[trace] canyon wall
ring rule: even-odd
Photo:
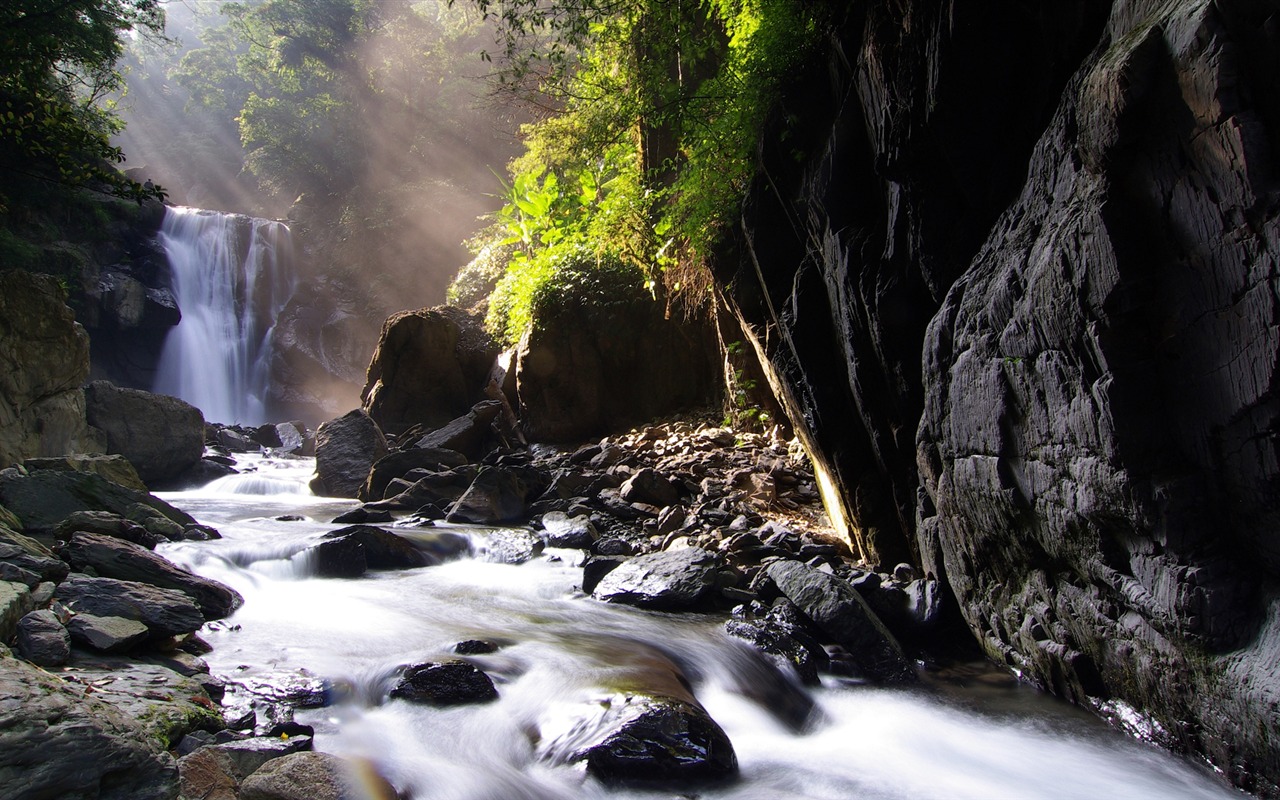
[[[1280,462],[1278,192],[1275,145],[1280,124],[1280,2],[1183,0],[1036,4],[904,1],[851,8],[837,34],[785,98],[778,124],[805,113],[784,147],[763,149],[764,174],[751,196],[740,235],[718,269],[727,297],[769,367],[771,381],[816,460],[832,514],[871,561],[912,560],[945,580],[985,651],[1030,679],[1178,748],[1203,755],[1241,786],[1272,795],[1280,778],[1280,590]]]

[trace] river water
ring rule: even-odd
[[[223,540],[165,545],[165,555],[244,594],[245,604],[232,618],[208,626],[202,635],[215,647],[206,658],[214,673],[241,687],[295,683],[326,686],[327,706],[298,710],[296,720],[316,728],[315,749],[367,760],[401,789],[420,800],[571,800],[575,798],[722,798],[726,800],[921,798],[1029,800],[1035,798],[1240,798],[1208,771],[1120,733],[1093,717],[979,665],[928,675],[918,689],[885,689],[832,680],[809,692],[818,709],[807,729],[793,732],[754,698],[760,663],[753,653],[721,631],[722,617],[652,613],[593,601],[581,595],[572,551],[550,551],[548,557],[515,566],[484,560],[485,529],[448,527],[472,536],[477,555],[436,566],[338,580],[310,576],[303,550],[336,525],[327,522],[355,502],[313,497],[304,490],[313,462],[263,460],[256,473],[234,476],[201,490],[163,494],[166,499],[221,531]],[[740,777],[729,784],[685,790],[613,789],[586,777],[580,767],[554,763],[552,742],[600,709],[600,702],[625,688],[670,689],[678,672],[687,678],[697,699],[726,731],[739,757]],[[455,643],[474,638],[502,645],[495,653],[467,657],[495,679],[500,698],[492,703],[440,709],[385,698],[398,667],[451,656]]]

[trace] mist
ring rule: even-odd
[[[468,4],[439,1],[365,3],[358,0],[266,0],[232,6],[211,0],[166,3],[166,41],[137,39],[125,59],[127,88],[117,105],[125,126],[114,142],[125,151],[129,177],[162,185],[171,203],[286,220],[293,232],[301,280],[336,296],[323,301],[342,307],[322,336],[344,340],[342,356],[316,359],[323,364],[304,380],[336,410],[358,404],[359,385],[350,376],[363,374],[383,319],[396,311],[441,304],[453,275],[473,257],[465,243],[486,225],[484,216],[500,207],[498,177],[519,149],[517,134],[521,119],[494,100],[480,51],[494,36]]]

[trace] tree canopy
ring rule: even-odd
[[[158,34],[163,29],[163,13],[157,0],[10,0],[0,7],[0,166],[7,175],[75,187],[86,186],[100,187],[113,194],[140,200],[164,193],[129,180],[113,167],[124,161],[124,154],[109,140],[118,123],[105,99],[123,83],[115,64],[124,50],[124,38],[142,33]],[[0,194],[0,205],[10,199]]]

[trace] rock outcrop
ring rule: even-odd
[[[497,345],[485,332],[479,320],[458,309],[441,307],[398,313],[387,319],[368,369],[366,384],[363,392],[364,408],[384,431],[397,434],[415,425],[439,427],[464,414],[483,398],[486,379],[498,351]]]
[[[548,298],[533,311],[538,323],[527,332],[517,347],[515,367],[519,415],[524,433],[531,441],[552,442],[577,441],[622,430],[683,410],[705,408],[715,403],[720,377],[712,334],[701,326],[665,316],[663,307],[645,292],[637,279],[634,285],[610,287],[603,298],[591,292]]]
[[[7,794],[20,788],[15,797],[99,798],[103,800],[168,800],[178,793],[178,770],[172,758],[134,722],[110,705],[85,694],[85,689],[12,657],[0,656],[0,710],[5,722],[0,728],[0,784]]]
[[[54,456],[75,452],[102,452],[102,442],[86,425],[83,384],[89,374],[89,338],[65,303],[66,295],[54,277],[11,270],[0,273],[0,469],[31,457]]]
[[[717,267],[727,298],[813,459],[832,519],[871,564],[910,561],[946,583],[987,652],[1050,689],[1100,710],[1137,709],[1166,744],[1204,756],[1239,784],[1267,795],[1280,792],[1280,712],[1273,667],[1280,658],[1280,547],[1277,543],[1277,355],[1277,128],[1280,124],[1280,3],[1231,0],[1090,1],[1039,5],[916,0],[904,3],[851,5],[828,51],[794,76],[787,107],[815,109],[782,147],[767,146],[734,253]]]
[[[356,409],[341,417],[322,424],[316,434],[316,475],[310,485],[315,494],[338,497],[357,497],[368,477],[375,462],[387,455],[388,449],[386,440],[380,428],[366,412]]]
[[[132,389],[118,387],[106,381],[93,381],[85,387],[86,415],[89,424],[102,431],[106,438],[106,453],[124,455],[131,462],[141,478],[149,484],[167,484],[200,461],[204,448],[204,418],[200,410],[178,398]]]

